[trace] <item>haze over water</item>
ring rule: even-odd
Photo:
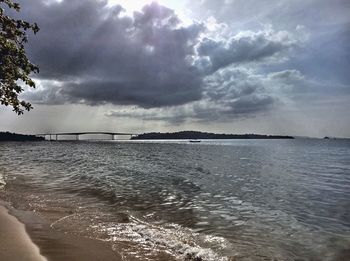
[[[186,141],[128,142],[105,142],[101,141],[17,143],[0,143],[0,171],[8,185],[25,184],[32,197],[27,197],[34,208],[61,207],[70,208],[75,215],[62,221],[65,228],[80,224],[73,229],[84,231],[88,227],[90,235],[107,238],[117,245],[127,242],[134,247],[124,248],[126,258],[153,259],[160,259],[161,253],[167,253],[175,259],[182,259],[191,255],[200,256],[206,260],[222,260],[235,256],[239,260],[334,260],[340,260],[350,249],[350,140],[339,140],[296,139],[292,140],[251,140],[203,141],[198,144],[191,144]]]

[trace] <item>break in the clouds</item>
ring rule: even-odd
[[[320,104],[343,99],[337,110],[342,111],[347,110],[343,98],[350,93],[349,78],[350,59],[349,54],[350,2],[343,0],[328,1],[324,0],[273,0],[263,1],[251,0],[179,1],[161,0],[153,2],[146,0],[129,2],[123,6],[123,1],[87,0],[37,0],[23,1],[20,15],[27,20],[37,22],[42,30],[35,36],[29,38],[28,52],[32,61],[40,66],[40,74],[34,75],[38,89],[27,91],[22,95],[37,107],[51,105],[68,107],[72,105],[86,106],[87,110],[102,109],[106,122],[116,119],[126,119],[162,123],[174,126],[181,123],[205,124],[228,123],[237,120],[265,118],[274,115],[302,110],[298,115],[310,115],[321,120],[325,115],[318,115]]]

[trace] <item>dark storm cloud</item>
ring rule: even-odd
[[[128,110],[112,110],[105,115],[109,117],[128,118],[134,118],[146,121],[164,121],[174,125],[188,121],[192,122],[229,122],[236,119],[240,119],[249,118],[256,115],[267,112],[272,109],[276,101],[273,97],[254,94],[251,95],[244,96],[231,100],[227,100],[221,103],[205,100],[178,107],[151,109],[146,110],[144,109],[139,109],[136,111],[132,109]]]
[[[197,69],[188,62],[188,57],[193,55],[193,46],[204,26],[196,23],[188,26],[180,26],[178,18],[172,10],[154,3],[143,8],[141,12],[135,12],[133,18],[122,15],[122,8],[118,6],[111,8],[107,7],[105,2],[90,0],[86,1],[72,0],[47,4],[43,1],[39,1],[35,4],[23,3],[22,8],[25,14],[40,24],[41,30],[37,38],[32,38],[29,50],[30,56],[41,68],[40,78],[62,81],[61,93],[67,102],[84,102],[94,105],[103,103],[122,104],[133,104],[145,107],[152,107],[177,105],[200,99],[202,94],[202,79]]]
[[[226,120],[239,117],[249,117],[270,110],[278,99],[267,87],[267,80],[273,85],[279,81],[242,68],[235,68],[254,64],[279,62],[287,57],[290,50],[298,45],[298,41],[293,34],[286,31],[276,31],[271,27],[253,31],[244,31],[228,35],[208,31],[208,24],[193,22],[184,26],[173,10],[155,3],[146,6],[131,16],[126,15],[121,6],[109,7],[105,1],[88,0],[84,1],[76,0],[50,1],[36,0],[35,4],[23,0],[22,11],[25,18],[39,23],[41,30],[37,36],[30,39],[29,53],[33,61],[40,65],[41,71],[38,77],[38,90],[34,92],[27,92],[23,95],[33,103],[46,104],[86,104],[95,106],[104,104],[125,105],[136,105],[140,111],[111,112],[107,116],[132,117],[148,120],[157,120],[178,123],[190,118],[199,121]]]
[[[166,121],[170,123],[179,123],[188,120],[192,122],[211,122],[216,121],[227,122],[239,118],[243,119],[258,115],[273,109],[275,104],[280,102],[274,93],[273,89],[283,87],[280,83],[281,78],[288,78],[283,80],[283,84],[290,84],[295,81],[295,76],[299,72],[280,72],[273,75],[263,75],[241,68],[226,68],[215,73],[205,78],[203,96],[202,100],[193,102],[185,105],[169,108],[160,108],[148,110],[134,108],[109,112],[106,116],[113,117],[131,117],[144,120],[159,121]],[[293,74],[289,77],[285,77],[288,73]]]
[[[201,94],[198,89],[201,85],[192,79],[190,73],[184,71],[182,75],[172,74],[168,75],[166,79],[159,79],[160,77],[155,76],[155,78],[148,82],[143,79],[132,79],[129,81],[123,81],[119,82],[115,81],[89,81],[78,84],[74,83],[66,85],[62,92],[70,102],[83,102],[92,105],[108,103],[123,105],[137,105],[144,108],[160,107],[167,106],[184,104],[201,98]]]

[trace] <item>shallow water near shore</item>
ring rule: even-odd
[[[109,241],[127,260],[180,260],[200,257],[206,260],[286,260],[343,260],[343,256],[350,257],[350,140],[338,140],[296,139],[292,140],[244,140],[208,141],[192,144],[187,141],[159,141],[155,142],[129,141],[73,141],[24,143],[18,142],[0,143],[0,186],[6,182],[5,188],[19,207],[45,212],[55,229]]]

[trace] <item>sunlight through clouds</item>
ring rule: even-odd
[[[156,2],[161,5],[164,5],[181,13],[183,8],[184,8],[184,0],[170,1],[172,0],[108,0],[109,4],[112,5],[119,4],[124,8],[125,8],[127,13],[131,13],[134,11],[138,11],[142,9],[142,7],[153,2]]]

